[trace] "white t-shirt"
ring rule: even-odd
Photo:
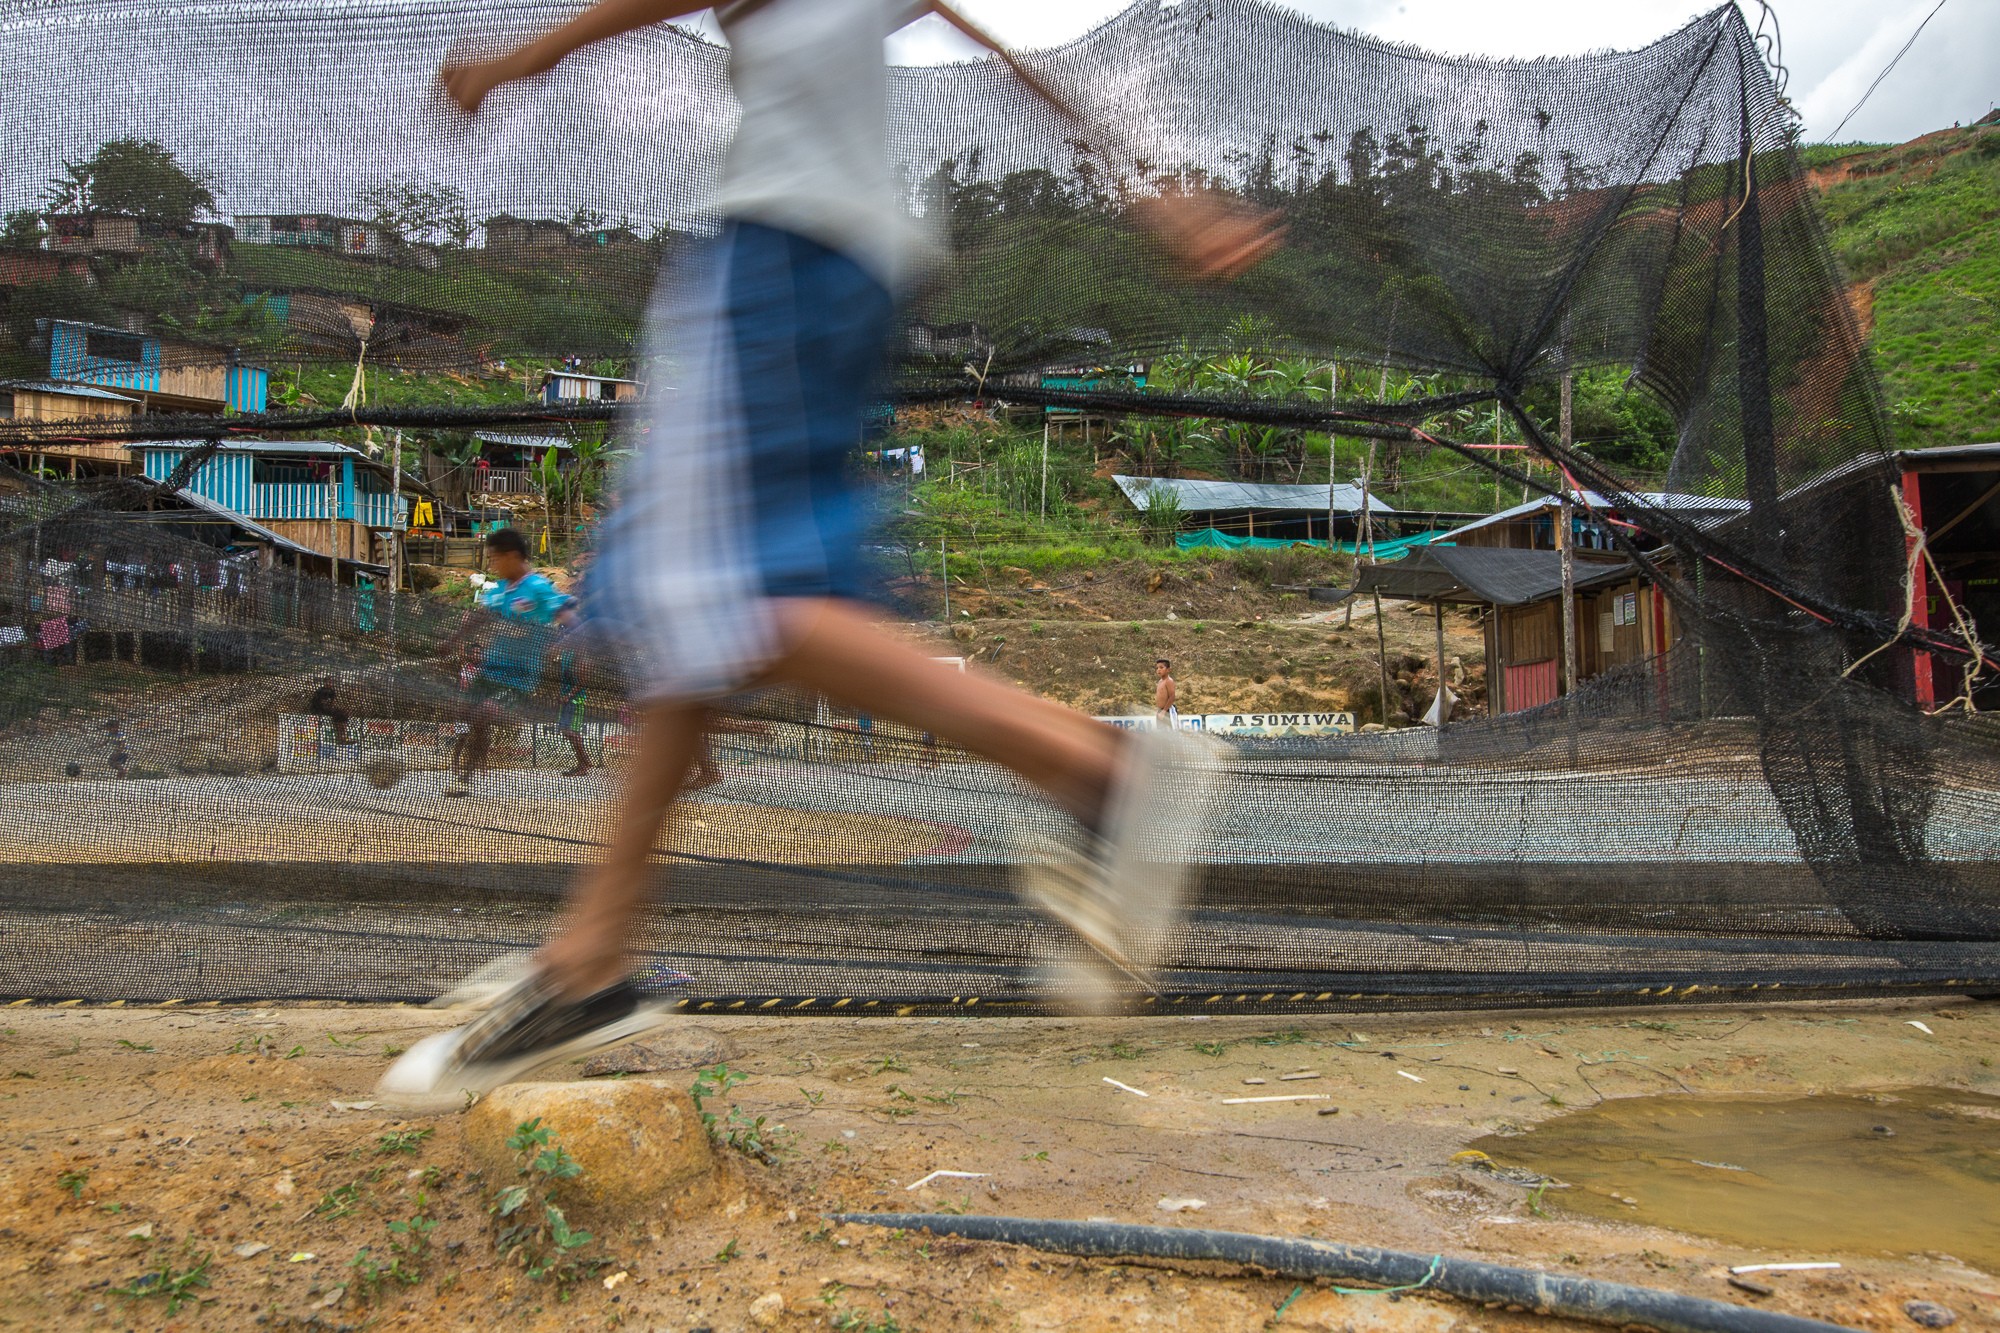
[[[905,271],[908,251],[919,241],[894,189],[887,158],[885,37],[923,15],[922,0],[772,0],[739,16],[723,5],[716,15],[731,45],[731,78],[743,113],[726,164],[718,204],[724,215],[795,232],[854,258],[887,286],[894,287]]]

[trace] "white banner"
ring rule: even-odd
[[[1223,736],[1324,736],[1350,734],[1356,730],[1356,716],[1350,712],[1299,712],[1283,713],[1183,714],[1178,717],[1179,728]],[[1151,730],[1160,724],[1153,715],[1101,717],[1096,719],[1125,729]]]

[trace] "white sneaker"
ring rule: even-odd
[[[1109,794],[1100,831],[1107,884],[1106,916],[1117,922],[1129,964],[1147,973],[1161,965],[1170,953],[1184,913],[1184,900],[1191,877],[1189,859],[1210,825],[1227,747],[1195,732],[1154,730],[1129,732],[1126,759]]]
[[[426,1007],[434,1009],[486,1009],[501,995],[528,977],[533,969],[533,951],[518,951],[500,956],[477,969],[452,988],[428,1003]]]
[[[1107,799],[1102,831],[1087,853],[1032,837],[1021,846],[1016,892],[1025,901],[1065,925],[1090,952],[1039,947],[1036,961],[1047,989],[1081,1012],[1100,1016],[1119,1008],[1119,992],[1133,984],[1153,992],[1152,973],[1170,954],[1182,917],[1190,853],[1209,823],[1223,751],[1219,745],[1187,733],[1130,732],[1122,764]]]
[[[376,1089],[376,1100],[386,1106],[413,1112],[438,1112],[466,1108],[479,1097],[544,1065],[590,1053],[650,1033],[672,1021],[674,1014],[665,1004],[643,1002],[630,980],[578,1001],[561,1001],[538,975],[530,973],[493,999],[486,1011],[467,1025],[419,1039],[384,1073]]]

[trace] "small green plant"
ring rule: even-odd
[[[80,1202],[83,1193],[91,1175],[87,1169],[72,1169],[60,1172],[57,1177],[58,1185],[72,1194],[73,1199]]]
[[[385,1058],[393,1058],[402,1054],[408,1049],[404,1046],[390,1044],[392,1045],[385,1045],[383,1053]]]
[[[295,1046],[288,1052],[284,1055],[283,1059],[290,1060],[299,1057],[304,1053],[305,1048],[302,1044]]]
[[[1108,1055],[1112,1058],[1127,1060],[1141,1058],[1145,1053],[1143,1048],[1127,1042],[1115,1042],[1108,1049]]]
[[[811,1107],[817,1108],[822,1102],[825,1094],[821,1091],[810,1090],[800,1087],[798,1091]]]
[[[707,1100],[723,1097],[748,1078],[747,1074],[729,1069],[725,1063],[719,1063],[712,1068],[699,1070],[690,1091],[703,1125],[712,1141],[773,1165],[777,1163],[777,1130],[766,1128],[766,1116],[753,1117],[732,1103],[723,1117],[708,1109]]]
[[[901,1057],[892,1055],[887,1057],[881,1057],[877,1066],[872,1072],[877,1075],[889,1072],[902,1073],[910,1073],[910,1067]]]
[[[379,1155],[416,1153],[421,1145],[434,1131],[430,1128],[390,1132],[379,1137],[377,1151]]]
[[[391,1248],[404,1261],[420,1270],[429,1253],[430,1236],[439,1223],[427,1215],[428,1196],[420,1190],[415,1200],[415,1210],[409,1219],[388,1222],[387,1229],[391,1234]]]
[[[864,1312],[844,1308],[834,1313],[832,1326],[841,1333],[906,1333],[903,1327],[886,1311],[878,1316]]]
[[[117,1045],[126,1049],[138,1052],[149,1053],[155,1052],[156,1048],[150,1044],[139,1044],[120,1038]]]
[[[555,1279],[561,1300],[567,1298],[568,1287],[591,1276],[606,1260],[583,1258],[576,1253],[594,1240],[592,1233],[572,1228],[550,1195],[561,1182],[582,1176],[583,1168],[556,1140],[555,1132],[538,1117],[521,1123],[507,1141],[507,1147],[517,1155],[517,1172],[523,1182],[501,1189],[490,1210],[501,1224],[495,1244],[503,1260],[520,1262],[530,1280]]]
[[[1270,1034],[1257,1040],[1257,1045],[1270,1047],[1300,1044],[1308,1040],[1307,1036],[1302,1030],[1294,1028],[1288,1031]]]
[[[1526,1204],[1530,1213],[1537,1217],[1547,1218],[1549,1214],[1542,1208],[1543,1197],[1548,1187],[1548,1181],[1542,1181],[1536,1185],[1527,1197]]]
[[[714,1262],[720,1264],[727,1264],[738,1257],[738,1239],[733,1236],[714,1257]]]
[[[1193,1049],[1199,1053],[1212,1057],[1219,1057],[1225,1054],[1227,1050],[1227,1043],[1219,1041],[1213,1042],[1193,1042]]]
[[[152,1297],[164,1297],[167,1302],[167,1313],[171,1316],[184,1305],[203,1299],[194,1294],[194,1289],[210,1286],[207,1273],[213,1253],[194,1255],[191,1246],[189,1250],[190,1261],[187,1269],[176,1268],[171,1257],[161,1260],[159,1266],[142,1274],[125,1287],[109,1288],[110,1292],[130,1300]]]
[[[361,1195],[360,1181],[352,1181],[324,1194],[313,1210],[313,1216],[335,1219],[352,1215],[356,1211]]]
[[[428,1215],[429,1199],[421,1190],[414,1201],[414,1211],[408,1219],[388,1222],[386,1229],[390,1234],[387,1255],[378,1255],[369,1247],[363,1247],[348,1264],[353,1276],[348,1288],[372,1304],[379,1300],[381,1286],[391,1279],[407,1287],[421,1282],[430,1250],[430,1236],[439,1223]]]
[[[948,1108],[957,1108],[961,1094],[961,1089],[954,1088],[949,1092],[941,1095],[923,1094],[922,1100],[937,1106]]]
[[[337,1035],[326,1033],[327,1040],[338,1048],[349,1049],[359,1046],[361,1038],[357,1038],[347,1041],[342,1041]]]

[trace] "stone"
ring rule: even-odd
[[[581,1071],[588,1077],[619,1073],[650,1073],[697,1069],[735,1058],[738,1052],[735,1044],[712,1030],[675,1025],[642,1040],[623,1044],[592,1057]]]
[[[750,1306],[750,1317],[753,1323],[761,1327],[775,1327],[779,1322],[784,1310],[784,1300],[781,1294],[775,1291],[764,1294],[753,1301]]]
[[[1906,1303],[1903,1308],[1905,1313],[1913,1322],[1927,1329],[1944,1329],[1956,1323],[1957,1315],[1949,1308],[1934,1302],[1923,1300],[1913,1300]]]
[[[560,1206],[604,1219],[708,1203],[713,1197],[715,1162],[708,1136],[689,1094],[678,1087],[659,1080],[623,1080],[612,1082],[506,1085],[485,1096],[468,1111],[462,1123],[466,1151],[491,1189],[514,1183],[519,1163],[506,1142],[520,1124],[538,1118],[582,1168],[581,1174],[558,1185],[554,1198]]]

